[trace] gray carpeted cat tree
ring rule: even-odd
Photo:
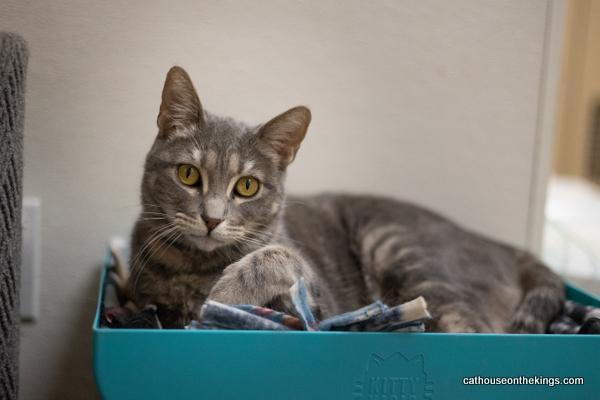
[[[0,32],[0,399],[16,399],[18,394],[19,296],[19,280],[21,240],[22,169],[24,105],[24,86],[28,55],[25,41],[17,35]]]

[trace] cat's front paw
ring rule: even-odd
[[[237,262],[230,265],[224,270],[223,274],[213,287],[208,297],[211,300],[227,304],[250,304],[262,306],[268,305],[272,300],[289,295],[289,289],[294,283],[298,277],[302,275],[302,260],[292,251],[282,246],[273,245],[263,248],[245,256]]]
[[[256,292],[258,287],[252,282],[247,280],[247,274],[244,270],[246,269],[245,265],[238,262],[229,266],[224,270],[223,274],[213,287],[208,297],[211,300],[227,304],[257,304],[258,297]]]

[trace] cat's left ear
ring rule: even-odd
[[[281,163],[283,169],[294,160],[301,143],[305,136],[311,120],[311,112],[307,107],[299,106],[291,109],[279,115],[271,120],[261,127],[258,133],[259,141],[267,148],[269,152],[275,155]]]
[[[162,99],[157,122],[159,129],[159,137],[167,138],[180,132],[184,132],[191,127],[196,125],[202,127],[203,123],[203,112],[201,104],[190,77],[184,69],[175,65],[168,71],[165,82],[162,94]]]

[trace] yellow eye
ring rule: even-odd
[[[258,191],[259,187],[259,181],[255,178],[250,176],[246,176],[241,178],[236,182],[235,189],[235,193],[240,196],[245,197],[251,197],[255,195]]]
[[[184,184],[189,186],[193,186],[197,185],[200,179],[200,174],[199,170],[195,167],[191,165],[187,164],[183,164],[178,167],[178,174],[180,181]]]

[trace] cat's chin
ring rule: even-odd
[[[220,247],[224,246],[226,243],[215,239],[209,236],[199,236],[193,235],[195,236],[189,236],[188,239],[195,246],[200,250],[206,252],[211,252],[215,250]]]

